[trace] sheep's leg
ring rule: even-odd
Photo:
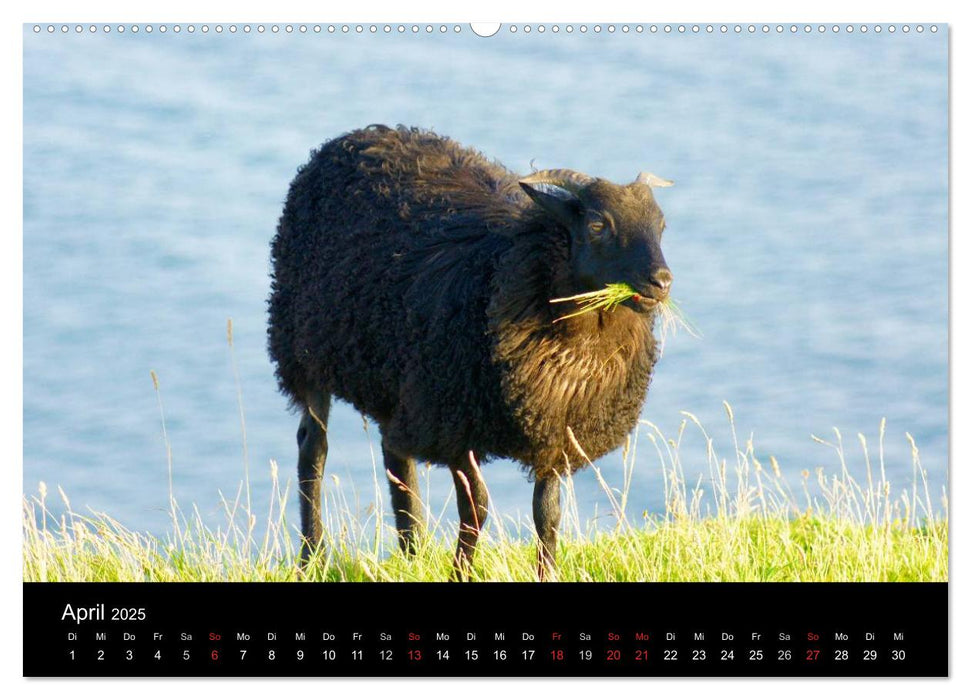
[[[532,503],[534,522],[538,537],[537,553],[538,565],[538,580],[545,580],[555,575],[555,566],[557,535],[561,516],[560,503],[560,483],[558,478],[555,474],[545,478],[536,478]]]
[[[416,554],[418,541],[423,528],[422,515],[422,505],[420,499],[416,465],[413,459],[400,457],[389,450],[382,440],[382,447],[384,462],[388,475],[392,504],[400,547],[405,554],[410,556]]]
[[[466,459],[458,464],[450,466],[455,486],[460,522],[458,541],[453,561],[453,578],[460,581],[467,580],[471,571],[471,563],[479,536],[488,514],[488,498],[486,486],[479,469]]]
[[[327,423],[330,406],[330,395],[322,395],[316,400],[308,403],[304,410],[297,434],[298,450],[298,474],[302,540],[301,553],[301,563],[307,564],[320,546],[323,533],[322,529],[320,488],[328,449],[327,432]]]

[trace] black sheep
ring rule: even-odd
[[[658,355],[652,331],[658,303],[666,299],[672,278],[659,246],[665,223],[650,186],[671,184],[646,173],[627,186],[565,170],[542,171],[523,178],[448,139],[425,130],[371,126],[331,140],[315,151],[293,180],[272,246],[273,277],[269,308],[269,348],[281,389],[303,413],[298,432],[298,467],[304,560],[321,541],[320,485],[327,451],[326,425],[332,395],[349,402],[379,424],[400,545],[412,553],[421,524],[415,459],[447,465],[453,474],[461,523],[454,563],[456,577],[465,578],[487,510],[487,490],[477,465],[495,456],[517,459],[535,482],[533,499],[540,579],[552,572],[560,513],[559,477],[584,465],[569,435],[568,427],[591,460],[618,447],[636,424]],[[555,321],[566,312],[549,301],[621,282],[641,293],[614,309]]]

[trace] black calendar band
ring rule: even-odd
[[[554,583],[550,584],[264,583],[24,583],[24,676],[625,676],[948,676],[948,587],[946,583]]]

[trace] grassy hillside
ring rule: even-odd
[[[946,581],[948,573],[948,527],[946,494],[936,506],[927,488],[917,449],[912,440],[913,482],[895,490],[884,476],[882,425],[873,466],[865,438],[858,436],[866,467],[858,480],[848,472],[840,432],[831,442],[813,438],[833,448],[839,466],[833,474],[804,472],[796,491],[786,483],[774,458],[765,466],[756,457],[751,441],[741,447],[735,439],[732,461],[719,458],[709,438],[705,488],[688,486],[679,448],[686,427],[705,429],[687,412],[678,435],[668,440],[655,425],[644,422],[639,435],[653,446],[651,460],[638,456],[630,441],[624,454],[624,480],[619,488],[606,484],[595,465],[590,464],[610,504],[610,517],[595,529],[579,520],[572,480],[564,480],[564,504],[559,579],[566,581]],[[274,495],[262,515],[247,503],[248,483],[242,484],[234,502],[225,502],[225,525],[214,529],[205,525],[194,507],[185,512],[170,495],[171,531],[161,539],[131,531],[104,513],[78,514],[62,491],[56,518],[44,483],[37,494],[23,499],[24,581],[438,581],[448,579],[456,525],[443,515],[452,511],[451,503],[434,512],[426,507],[428,530],[417,556],[410,560],[398,553],[384,486],[375,484],[373,505],[363,517],[349,505],[339,481],[333,477],[325,490],[327,540],[317,560],[304,571],[295,562],[299,531],[285,517],[289,486],[279,484],[276,464],[270,464]],[[535,556],[530,523],[492,513],[478,551],[473,578],[489,581],[534,581]],[[631,470],[655,459],[664,476],[665,512],[629,514]],[[726,403],[726,411],[734,433],[733,415]]]

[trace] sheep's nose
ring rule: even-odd
[[[661,290],[664,295],[668,293],[673,280],[673,277],[669,269],[665,267],[666,268],[660,268],[652,272],[650,276],[650,283]]]

